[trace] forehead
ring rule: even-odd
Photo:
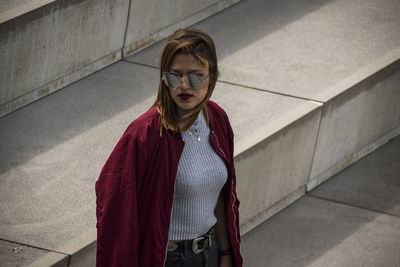
[[[205,66],[194,57],[193,55],[189,54],[179,54],[175,56],[174,55],[170,68],[171,69],[179,70],[183,72],[188,71],[192,71],[197,70],[201,71],[205,70]]]

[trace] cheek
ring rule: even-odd
[[[201,94],[199,94],[201,99],[202,100],[206,97],[208,90],[208,86],[204,86],[206,87],[203,87],[199,93]]]
[[[172,97],[174,97],[174,90],[170,88],[168,88],[169,92],[169,95]]]

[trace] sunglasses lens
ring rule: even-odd
[[[176,73],[170,72],[164,72],[163,75],[163,79],[166,85],[170,88],[176,88],[180,86],[181,85],[182,77]],[[194,89],[198,89],[201,88],[204,82],[204,78],[203,74],[190,73],[187,77],[188,82],[190,87]]]
[[[166,72],[162,75],[164,75],[164,81],[169,88],[176,88],[180,86],[181,82],[181,77],[178,75],[174,73],[168,73]]]
[[[193,73],[188,75],[188,80],[190,87],[194,89],[198,89],[202,87],[204,80],[204,76],[201,74],[197,74]]]

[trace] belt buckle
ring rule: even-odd
[[[199,241],[205,240],[207,238],[203,237],[199,237],[199,238],[194,239],[192,243],[192,251],[196,254],[198,254],[204,251],[205,249],[206,248],[199,249],[197,245]]]

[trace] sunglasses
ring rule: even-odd
[[[176,88],[181,86],[182,80],[184,78],[189,87],[193,89],[197,89],[201,88],[204,82],[204,75],[202,74],[191,73],[186,76],[186,79],[182,76],[174,72],[164,72],[163,75],[162,79],[169,88]]]

